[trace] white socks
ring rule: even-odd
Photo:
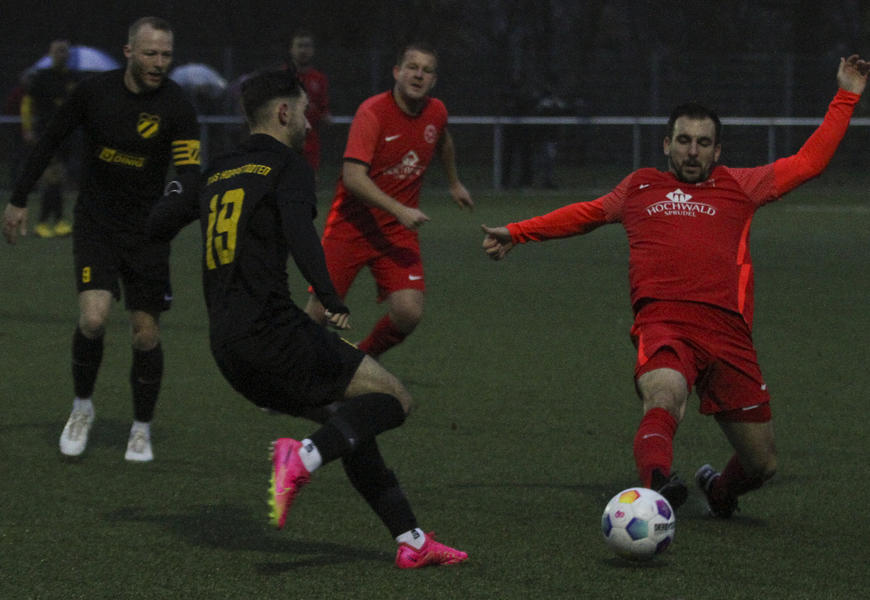
[[[303,464],[310,473],[322,466],[323,462],[322,458],[318,450],[311,440],[307,438],[301,441],[301,446],[298,452],[300,458]]]
[[[426,540],[425,533],[419,528],[415,528],[404,533],[395,538],[397,542],[406,544],[418,550],[423,546]]]
[[[138,430],[143,432],[145,434],[146,438],[150,440],[150,422],[142,422],[134,420],[131,429],[131,433]]]
[[[305,467],[310,473],[322,466],[323,462],[322,458],[318,449],[310,439],[307,438],[301,441],[301,446],[298,451],[300,459]],[[406,544],[418,550],[425,544],[426,538],[425,533],[419,528],[415,528],[404,533],[395,538],[397,542]]]
[[[92,415],[94,414],[94,409],[92,401],[90,398],[83,399],[76,397],[73,401],[73,410],[82,410]]]

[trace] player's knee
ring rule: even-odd
[[[766,464],[761,476],[764,481],[771,479],[777,472],[777,459],[775,455],[770,458]]]
[[[388,300],[389,304],[389,317],[395,327],[404,334],[410,334],[416,327],[422,319],[424,303],[424,294],[418,290],[401,290],[390,295]]]
[[[411,413],[413,406],[413,400],[410,394],[402,387],[401,391],[395,395],[397,399],[400,403],[406,416],[407,416]]]
[[[354,376],[345,391],[345,397],[348,398],[368,393],[381,393],[393,396],[400,403],[405,414],[408,415],[412,409],[413,401],[409,392],[397,377],[388,371],[372,357],[366,355],[363,359]]]
[[[80,315],[78,324],[79,328],[84,336],[91,339],[97,338],[103,335],[105,328],[106,315],[98,311],[83,311]]]
[[[411,333],[422,320],[423,312],[423,305],[409,304],[398,305],[391,310],[390,318],[397,329],[406,334]]]
[[[411,395],[402,383],[395,376],[386,371],[387,376],[383,381],[386,393],[388,393],[395,397],[401,405],[405,415],[408,416],[413,408],[413,399]]]
[[[686,407],[685,398],[680,394],[667,389],[660,389],[643,396],[644,412],[648,412],[651,408],[661,408],[667,411],[677,422],[681,422],[684,416]]]
[[[636,382],[636,388],[643,402],[644,413],[653,408],[661,408],[665,410],[675,419],[680,422],[684,416],[688,398],[688,387],[682,374],[672,369],[666,368],[660,368],[648,372],[640,376]]]
[[[153,349],[159,344],[160,338],[159,328],[154,324],[134,324],[132,327],[132,345],[134,349],[142,351],[148,351]]]
[[[383,392],[389,394],[397,399],[401,406],[406,416],[410,414],[413,406],[413,400],[411,395],[402,383],[393,375],[385,370],[386,375],[382,381]]]
[[[763,482],[769,480],[776,474],[777,468],[777,457],[775,451],[772,451],[763,456],[758,457],[749,464],[744,466],[744,470],[749,477],[756,478]]]
[[[155,348],[160,342],[159,334],[149,333],[141,333],[132,337],[132,346],[135,350],[144,351],[149,351]]]

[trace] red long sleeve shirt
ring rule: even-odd
[[[514,244],[584,234],[604,224],[621,222],[629,239],[629,272],[631,301],[635,311],[642,301],[653,299],[702,302],[740,313],[751,328],[754,307],[752,262],[749,247],[751,218],[759,207],[780,197],[823,171],[843,137],[860,96],[840,89],[830,104],[822,123],[795,155],[755,168],[715,167],[707,180],[697,183],[680,182],[672,173],[646,168],[631,173],[609,193],[595,200],[567,205],[548,214],[508,225]]]

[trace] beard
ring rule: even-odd
[[[716,163],[712,163],[705,168],[701,163],[694,161],[686,161],[679,166],[675,163],[671,157],[668,157],[669,169],[676,176],[679,181],[687,183],[697,183],[705,181],[709,176],[715,164]],[[697,174],[690,175],[685,172],[686,167],[693,167],[698,169]]]
[[[291,148],[301,153],[303,151],[306,137],[307,137],[307,131],[305,127],[301,128],[295,129],[290,134],[289,144]]]
[[[301,152],[303,151],[305,139],[306,137],[305,133],[297,132],[293,134],[291,141],[291,147]]]
[[[140,64],[134,61],[130,72],[133,79],[138,87],[143,90],[153,90],[158,88],[162,84],[165,73],[161,72],[161,79],[156,85],[145,78],[146,69]]]

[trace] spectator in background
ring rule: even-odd
[[[68,40],[58,39],[51,42],[48,54],[51,59],[51,66],[36,71],[30,79],[20,106],[23,140],[31,148],[44,132],[48,123],[58,108],[70,95],[78,80],[76,73],[69,68],[70,44]],[[68,180],[77,140],[76,136],[71,136],[60,146],[44,173],[41,182],[41,206],[38,222],[34,229],[36,235],[42,238],[70,235],[73,226],[64,218],[63,194]]]
[[[502,163],[501,186],[506,187],[530,187],[534,184],[533,126],[525,124],[520,125],[510,124],[503,128],[504,133],[502,151]],[[516,117],[532,116],[535,112],[537,101],[534,94],[524,76],[516,72],[511,78],[502,102],[507,116]],[[512,176],[515,170],[519,173],[516,177]]]
[[[562,132],[562,125],[548,124],[536,128],[537,143],[535,144],[536,166],[540,174],[540,185],[547,189],[554,189],[558,187],[555,181],[555,167],[558,150],[558,142]],[[566,115],[568,105],[555,92],[552,85],[548,85],[545,89],[535,108],[535,116],[548,117],[554,117]]]
[[[294,32],[289,47],[289,63],[295,67],[298,76],[304,87],[308,97],[308,108],[305,115],[311,127],[306,137],[303,149],[304,156],[316,174],[320,166],[320,155],[321,147],[319,130],[321,124],[328,124],[330,119],[328,97],[328,78],[324,73],[314,68],[312,61],[315,53],[314,36],[309,30],[301,29]]]
[[[8,149],[8,155],[14,163],[10,165],[10,179],[14,181],[20,171],[22,160],[26,153],[22,127],[10,128],[11,132],[8,136],[8,145],[4,141],[4,150]],[[20,117],[22,101],[25,95],[31,71],[26,69],[20,75],[18,84],[9,91],[4,100],[3,115]]]

